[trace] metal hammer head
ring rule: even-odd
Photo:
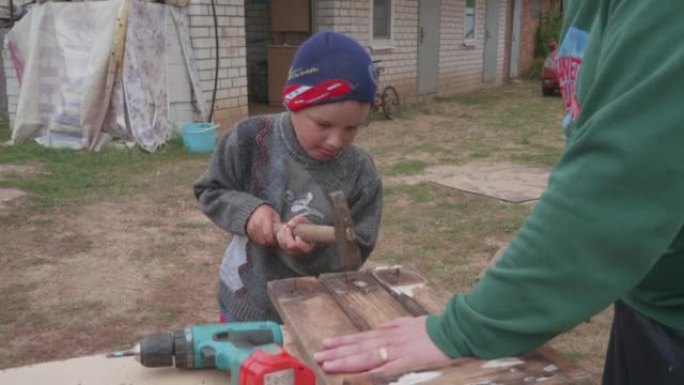
[[[354,229],[350,210],[343,192],[337,191],[330,194],[332,200],[334,213],[334,226],[335,236],[338,252],[340,256],[340,270],[356,270],[362,265],[362,261],[358,246],[356,234]]]

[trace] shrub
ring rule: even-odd
[[[540,19],[539,25],[536,31],[534,57],[533,62],[528,69],[526,76],[531,79],[539,79],[541,75],[544,60],[551,51],[551,42],[559,42],[563,19],[562,15],[559,11],[552,9],[543,14]]]

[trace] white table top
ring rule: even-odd
[[[7,385],[157,385],[230,385],[230,374],[213,369],[201,370],[185,370],[172,367],[164,368],[146,368],[132,357],[108,358],[103,355],[94,355],[60,361],[56,361],[0,370],[0,384]]]

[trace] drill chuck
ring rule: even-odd
[[[157,333],[149,335],[143,338],[139,344],[139,352],[136,357],[144,367],[163,367],[174,366],[178,368],[193,368],[192,351],[192,335],[188,329],[182,329],[171,333]]]

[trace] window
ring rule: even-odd
[[[374,0],[372,14],[373,15],[372,22],[373,40],[391,40],[391,19],[392,11],[391,13],[392,0]]]
[[[465,10],[464,31],[464,38],[466,42],[473,42],[475,39],[475,0],[466,0]]]

